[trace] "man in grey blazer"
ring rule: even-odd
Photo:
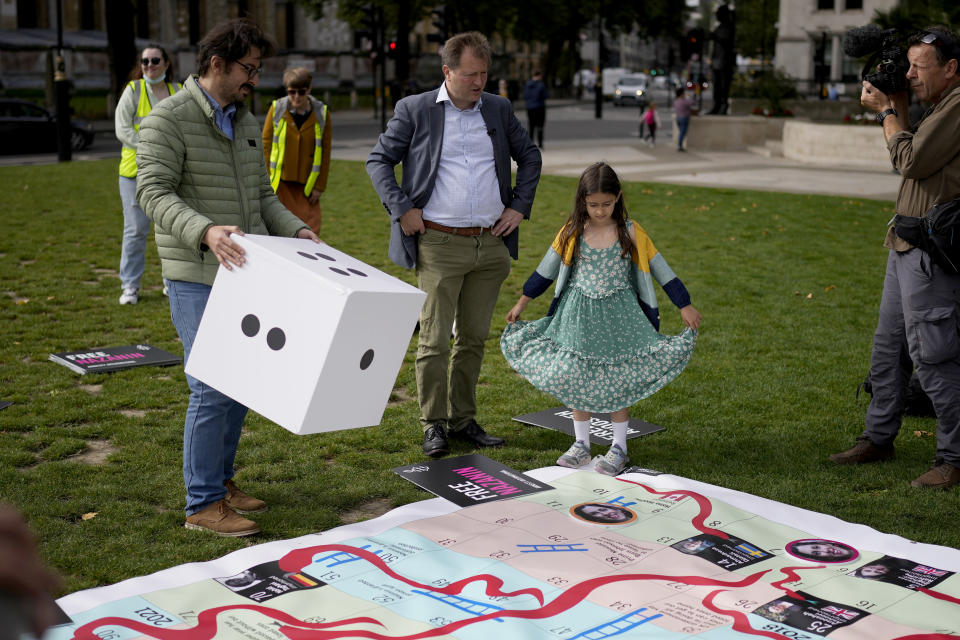
[[[434,458],[449,452],[447,435],[481,446],[502,445],[503,439],[489,435],[476,422],[476,390],[484,349],[500,287],[510,270],[510,257],[517,258],[519,223],[530,215],[541,166],[541,155],[516,117],[508,100],[483,91],[491,58],[490,44],[481,33],[471,32],[452,36],[441,50],[444,83],[435,90],[398,101],[394,114],[367,160],[367,172],[392,221],[389,256],[399,266],[416,269],[419,287],[429,294],[421,313],[416,373],[424,439],[423,452]],[[511,158],[517,162],[516,186],[511,184]],[[402,163],[402,181],[398,185],[393,168]],[[452,352],[449,339],[455,323],[456,331]]]

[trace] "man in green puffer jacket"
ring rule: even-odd
[[[164,280],[168,288],[172,320],[184,346],[184,360],[187,360],[218,268],[236,269],[244,264],[244,251],[229,235],[247,233],[318,239],[315,233],[282,205],[271,188],[263,159],[260,126],[244,104],[259,80],[262,57],[273,51],[271,43],[257,25],[243,18],[216,25],[198,45],[198,73],[184,81],[184,90],[159,104],[142,122],[137,157],[137,198],[146,215],[153,220]],[[224,536],[244,536],[260,532],[255,523],[237,514],[263,512],[267,504],[240,491],[233,482],[233,464],[247,408],[189,375],[190,398],[185,420],[183,473],[186,487],[186,528],[208,530]]]

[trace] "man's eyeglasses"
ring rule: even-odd
[[[156,66],[160,65],[163,61],[163,59],[159,57],[153,57],[151,58],[142,58],[140,62],[142,66],[146,66],[151,65]]]
[[[938,47],[942,47],[943,43],[942,38],[938,35],[934,33],[927,32],[922,34],[919,38],[919,42],[925,44],[931,44]]]
[[[248,65],[238,60],[236,63],[242,67],[246,71],[248,75],[248,79],[252,79],[256,76],[261,75],[263,70],[262,66],[258,67],[253,67],[252,65]]]
[[[296,95],[303,96],[307,93],[307,89],[303,88],[296,89],[288,88],[287,91],[288,95],[292,96]]]

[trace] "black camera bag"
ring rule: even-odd
[[[936,205],[927,212],[923,222],[926,229],[929,248],[926,249],[935,262],[945,271],[952,274],[960,274],[960,200],[953,200]]]
[[[921,218],[896,215],[894,226],[896,235],[904,240],[928,253],[934,262],[949,274],[960,274],[960,200],[952,200],[934,206]]]

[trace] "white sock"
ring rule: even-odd
[[[613,437],[613,444],[619,445],[625,454],[627,450],[627,437],[626,439],[628,425],[628,421],[612,423]]]
[[[580,421],[574,420],[574,431],[575,439],[583,443],[589,448],[590,444],[590,421]]]

